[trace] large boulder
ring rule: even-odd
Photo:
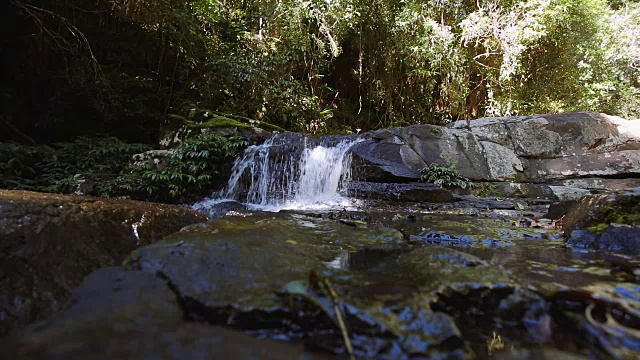
[[[171,205],[132,201],[18,191],[0,190],[0,245],[4,249],[0,255],[3,265],[0,278],[0,334],[4,334],[11,330],[44,317],[59,309],[86,275],[100,267],[117,265],[133,250],[139,246],[150,244],[188,225],[206,220],[206,216],[191,210]]]
[[[419,169],[431,163],[453,165],[462,176],[479,181],[506,181],[528,183],[541,183],[588,177],[633,177],[640,173],[640,131],[636,131],[633,122],[599,113],[581,112],[577,113],[510,117],[485,118],[469,121],[458,121],[446,127],[431,125],[414,125],[402,128],[378,130],[364,135],[365,140],[353,147],[354,161],[354,173],[359,180],[374,182],[408,182],[419,178]]]

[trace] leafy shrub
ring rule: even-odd
[[[209,191],[213,185],[227,180],[216,178],[223,174],[224,168],[229,168],[233,160],[248,143],[246,138],[234,136],[223,136],[215,134],[204,134],[187,140],[174,149],[163,167],[158,168],[153,164],[132,162],[132,156],[151,149],[146,145],[126,143],[111,137],[90,138],[82,137],[68,143],[57,143],[47,146],[28,146],[0,142],[0,187],[6,188],[61,193],[72,193],[77,182],[75,176],[80,175],[97,181],[93,194],[104,197],[133,198],[144,200],[167,201],[176,201],[189,194],[199,195]]]
[[[421,181],[426,182],[431,182],[438,185],[446,187],[459,187],[464,189],[472,187],[472,183],[468,178],[460,176],[457,171],[453,166],[446,166],[434,163],[430,163],[427,167],[420,169],[421,177]]]
[[[220,183],[225,179],[216,178],[223,174],[224,167],[229,167],[233,160],[248,143],[247,138],[235,136],[225,136],[209,133],[205,133],[193,138],[187,139],[175,148],[163,166],[159,168],[152,164],[144,163],[133,163],[119,176],[112,181],[103,184],[99,195],[110,197],[116,196],[121,197],[141,192],[146,193],[151,199],[159,201],[175,201],[189,195],[201,195],[211,190],[213,184]]]
[[[79,137],[75,141],[34,146],[5,143],[0,144],[0,169],[3,175],[0,181],[0,186],[7,188],[50,192],[63,193],[71,193],[74,182],[74,176],[80,174],[99,174],[108,178],[118,176],[128,165],[132,155],[150,149],[147,145],[125,143],[113,137]]]
[[[39,181],[40,185],[35,189],[39,191],[62,193],[73,192],[74,176],[91,174],[100,176],[108,180],[117,177],[128,165],[133,154],[149,150],[148,145],[126,143],[114,137],[80,137],[70,143],[56,143],[51,145],[50,157],[45,157],[36,165],[42,173]]]
[[[52,149],[44,146],[27,146],[11,143],[0,143],[0,188],[6,188],[24,190],[35,190],[40,172],[37,165],[43,158],[47,158],[51,156]]]

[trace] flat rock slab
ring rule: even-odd
[[[317,355],[305,352],[303,346],[288,343],[260,340],[225,328],[185,322],[184,314],[178,304],[176,296],[170,289],[166,282],[153,274],[142,272],[126,271],[119,268],[103,268],[89,275],[75,293],[67,308],[50,319],[32,326],[22,332],[7,339],[0,349],[7,359],[137,359],[141,358],[180,359],[206,359],[219,358],[242,359],[306,359],[333,358],[326,354]]]
[[[392,229],[376,226],[369,227],[365,224],[316,218],[295,214],[272,214],[268,213],[244,217],[227,217],[191,227],[174,234],[155,244],[137,249],[124,261],[127,268],[160,274],[167,279],[186,302],[194,306],[194,312],[200,312],[200,307],[217,310],[210,313],[212,322],[220,316],[229,316],[232,311],[250,312],[255,310],[266,311],[277,309],[280,303],[276,295],[288,282],[306,278],[312,269],[331,268],[331,263],[342,251],[369,248],[393,249],[406,247],[399,232]]]
[[[340,353],[343,348],[332,297],[337,296],[342,304],[344,319],[354,333],[352,343],[358,357],[402,357],[411,354],[426,356],[447,353],[450,358],[465,358],[464,342],[453,319],[446,314],[432,311],[426,298],[440,286],[452,280],[471,283],[508,282],[510,278],[502,268],[492,267],[476,258],[452,249],[434,246],[414,249],[398,231],[360,220],[288,213],[262,214],[228,217],[189,227],[158,242],[134,251],[124,264],[127,268],[157,274],[168,281],[176,292],[187,315],[191,318],[228,326],[279,339],[304,339],[309,346]]]
[[[171,205],[125,200],[120,200],[19,191],[0,190],[0,245],[4,249],[0,257],[4,265],[0,271],[0,335],[48,315],[59,309],[86,275],[99,267],[117,265],[137,246],[150,244],[187,225],[206,220],[206,216],[191,210]]]

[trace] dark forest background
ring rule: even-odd
[[[347,132],[418,123],[443,124],[453,120],[488,116],[593,110],[630,118],[640,117],[640,5],[637,1],[571,0],[425,0],[337,0],[307,1],[193,0],[17,0],[4,3],[1,48],[2,73],[0,139],[38,143],[70,140],[80,135],[108,134],[127,141],[156,142],[169,115],[192,120],[209,110],[276,125],[289,130],[322,133]]]

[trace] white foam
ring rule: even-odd
[[[354,210],[358,205],[358,201],[342,196],[340,192],[351,178],[351,155],[348,150],[360,140],[343,140],[332,146],[324,145],[305,146],[288,150],[287,138],[275,135],[261,145],[248,147],[242,157],[237,159],[226,189],[210,198],[192,205],[194,209],[202,211],[227,201],[236,201],[245,204],[249,209],[276,212],[282,210],[324,210],[340,209]]]

